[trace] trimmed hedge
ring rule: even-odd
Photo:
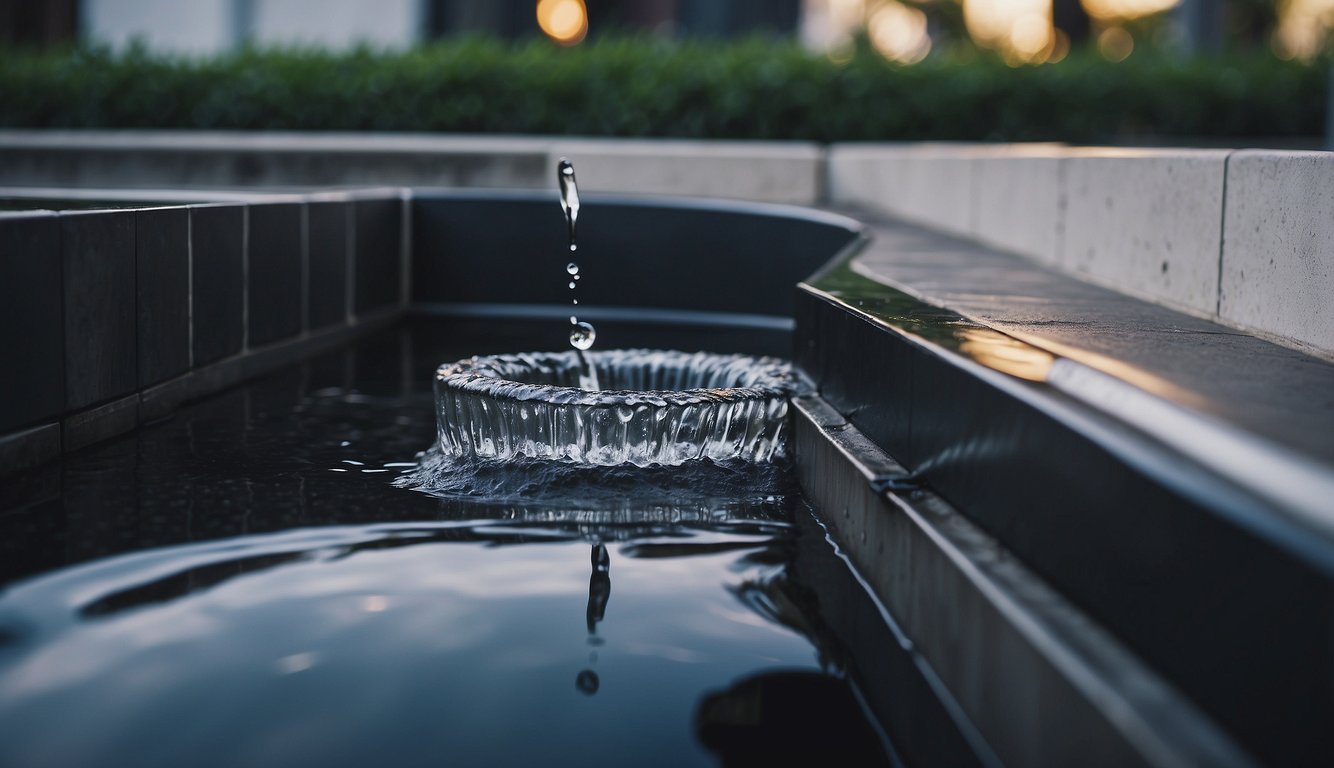
[[[567,50],[539,41],[515,44],[472,38],[401,52],[244,51],[209,59],[179,59],[132,49],[119,54],[100,49],[32,53],[0,49],[0,127],[354,130],[818,140],[1058,140],[1083,143],[1133,139],[1316,136],[1324,132],[1327,69],[1255,54],[1224,59],[1173,59],[1142,53],[1114,65],[1087,51],[1077,51],[1060,64],[1013,68],[987,56],[940,56],[909,67],[894,66],[866,52],[842,67],[789,43],[761,39],[727,43],[667,43],[638,39],[605,40]]]

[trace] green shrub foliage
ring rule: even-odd
[[[841,66],[790,43],[759,39],[725,43],[669,43],[640,39],[604,40],[565,50],[542,41],[514,44],[472,38],[400,52],[288,50],[249,50],[206,59],[175,58],[130,50],[0,51],[0,127],[329,130],[817,140],[1056,140],[1077,142],[1321,135],[1324,129],[1327,66],[1280,61],[1260,53],[1216,59],[1185,59],[1138,53],[1121,64],[1079,50],[1058,64],[1013,68],[981,54],[938,56],[905,68],[864,52]]]

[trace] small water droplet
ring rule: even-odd
[[[587,350],[592,347],[596,337],[596,330],[592,325],[586,322],[579,322],[571,328],[569,336],[571,345],[577,349],[582,350]]]
[[[568,273],[572,275],[575,275],[579,273],[579,266],[574,262],[568,263],[566,268]]]
[[[572,301],[574,305],[578,305],[578,299],[573,299]]]
[[[568,284],[569,289],[573,290],[576,286],[576,282],[572,281]]]
[[[577,244],[573,243],[571,243],[568,249],[572,252],[577,251]]]
[[[571,314],[570,319],[570,323],[573,325],[577,325],[579,321],[578,322],[577,316]]]
[[[573,278],[576,282],[577,281],[581,279],[581,275],[577,274],[575,274]]]

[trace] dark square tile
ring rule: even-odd
[[[319,201],[307,203],[308,256],[309,260],[308,283],[307,328],[314,329],[345,323],[348,315],[348,269],[351,244],[349,221],[349,204],[341,201]]]
[[[0,392],[0,432],[48,420],[62,413],[65,398],[62,278],[59,219],[52,214],[26,214],[0,217],[0,383]]]
[[[255,347],[295,336],[301,332],[303,319],[302,300],[303,264],[302,203],[265,203],[251,205],[249,209],[248,246],[248,346]]]
[[[401,256],[403,202],[397,198],[355,200],[353,204],[355,220],[355,313],[362,314],[395,305],[400,300],[402,267]]]
[[[240,352],[243,341],[243,306],[244,274],[243,269],[244,205],[224,205],[220,206],[195,206],[190,209],[190,232],[192,247],[193,342],[193,364],[199,366]]]
[[[189,367],[190,323],[189,213],[183,208],[136,211],[137,307],[138,339],[138,383],[141,389],[186,371]]]
[[[131,393],[137,386],[137,346],[135,252],[135,214],[132,210],[62,214],[61,219],[61,249],[64,274],[65,370],[67,409],[77,409]]]

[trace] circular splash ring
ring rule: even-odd
[[[440,366],[435,381],[439,449],[450,457],[501,460],[523,457],[601,466],[630,465],[676,465],[696,460],[769,462],[786,457],[788,398],[799,392],[800,379],[787,363],[774,358],[651,350],[614,350],[583,353],[603,389],[579,389],[582,364],[578,351],[476,357]]]

